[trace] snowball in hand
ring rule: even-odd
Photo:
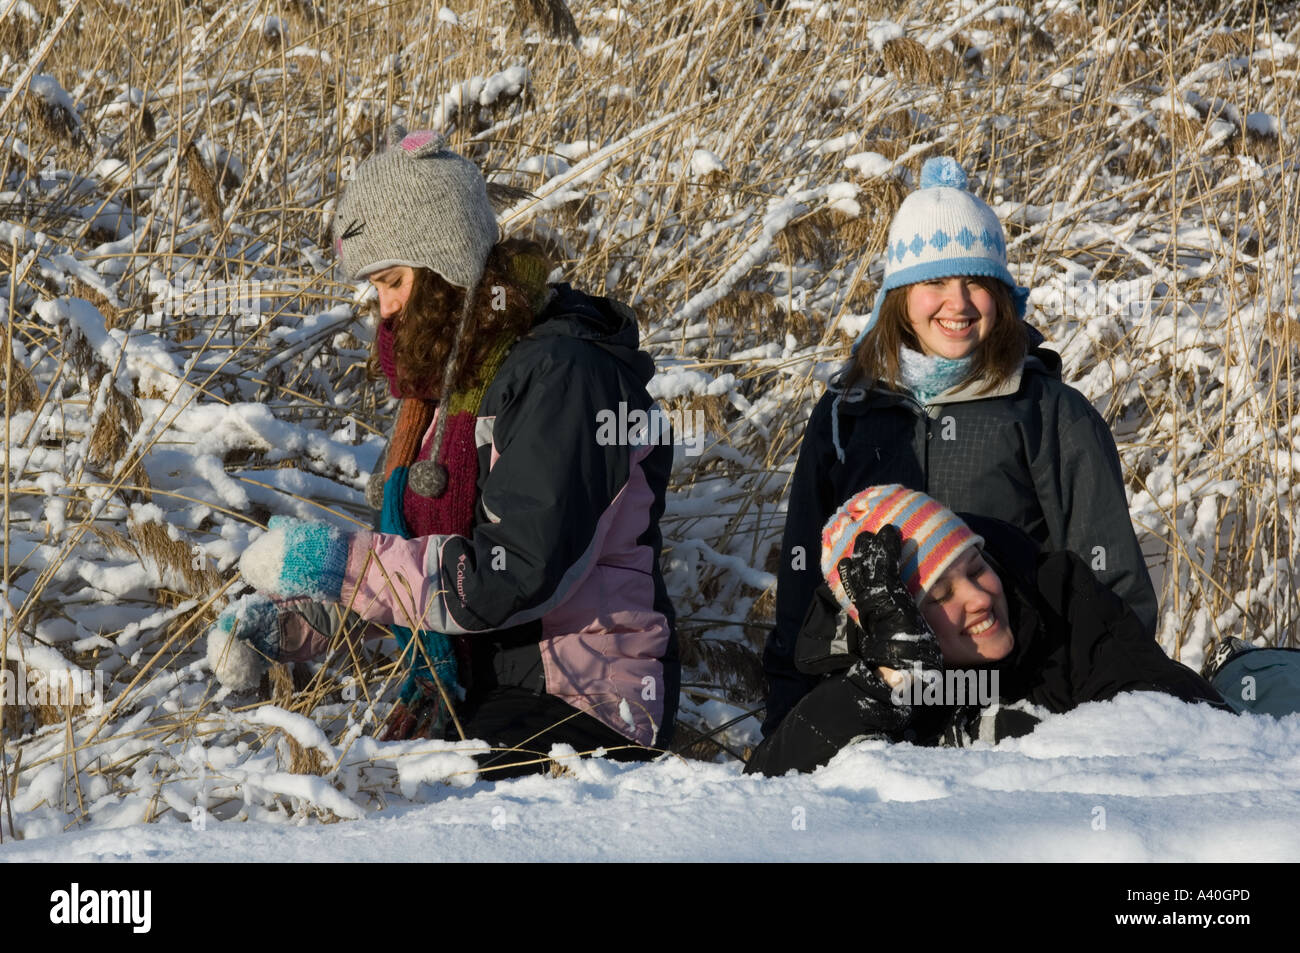
[[[225,608],[209,631],[206,656],[211,670],[222,686],[237,691],[247,691],[257,686],[269,660],[278,652],[278,611],[274,603],[264,595],[258,593],[238,599]]]

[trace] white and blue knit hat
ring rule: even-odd
[[[877,321],[884,298],[891,289],[937,278],[965,275],[994,277],[1009,286],[1018,314],[1023,318],[1028,290],[1018,286],[1008,270],[1005,236],[999,219],[986,203],[967,190],[967,175],[960,165],[949,156],[929,159],[923,165],[919,189],[904,199],[893,220],[886,249],[884,276],[870,320],[854,342],[854,351]]]

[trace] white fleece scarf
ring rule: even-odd
[[[970,356],[957,359],[950,359],[933,355],[925,355],[904,346],[900,348],[900,373],[903,383],[915,396],[919,404],[928,405],[937,396],[963,380],[969,375],[972,360]]]

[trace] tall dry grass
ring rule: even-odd
[[[1295,5],[1153,2],[1060,4],[836,3],[826,18],[801,5],[655,0],[609,4],[467,0],[450,16],[417,2],[31,2],[34,11],[0,23],[1,298],[4,302],[6,652],[40,660],[48,649],[111,677],[109,713],[8,712],[3,727],[15,792],[59,751],[65,761],[152,705],[159,710],[125,731],[160,750],[219,732],[195,650],[251,529],[279,509],[370,521],[360,493],[388,414],[383,393],[363,376],[368,328],[351,312],[355,292],[331,271],[327,224],[340,186],[396,119],[412,128],[437,124],[499,184],[533,192],[502,215],[508,229],[545,240],[573,283],[633,302],[660,367],[665,405],[703,410],[712,430],[709,451],[675,469],[664,563],[682,623],[688,720],[707,731],[701,704],[755,705],[762,697],[757,655],[773,615],[772,591],[788,481],[807,412],[872,305],[887,224],[928,156],[955,155],[1005,215],[1011,257],[1023,281],[1041,288],[1032,320],[1064,356],[1067,375],[1102,409],[1117,433],[1135,521],[1162,594],[1164,646],[1193,665],[1219,632],[1294,645],[1296,626],[1297,343],[1297,17]],[[355,712],[392,695],[393,659],[339,648],[328,662],[265,692],[302,714],[341,704]],[[291,449],[247,434],[206,443],[199,420],[256,401],[303,439]],[[1148,304],[1134,314],[1077,313],[1049,293],[1077,281],[1146,283]],[[168,283],[205,289],[258,280],[262,311],[251,319],[180,301],[148,320]],[[143,755],[136,751],[95,770],[112,791],[134,789]],[[322,769],[311,754],[288,752],[293,770]],[[882,158],[856,172],[844,159],[868,151]],[[197,446],[219,473],[184,462]],[[364,689],[343,705],[345,675]]]

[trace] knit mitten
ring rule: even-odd
[[[208,633],[207,659],[212,671],[222,686],[237,691],[245,691],[256,687],[269,662],[279,657],[279,610],[273,601],[258,592],[234,601],[223,610]]]
[[[842,559],[837,566],[843,588],[857,611],[861,635],[856,654],[866,662],[898,669],[918,664],[926,669],[943,669],[938,641],[901,579],[901,535],[895,526],[888,524],[875,533],[864,531],[858,535],[852,556]]]
[[[352,536],[329,524],[318,521],[305,521],[287,517],[272,517],[268,530],[246,549],[240,561],[240,571],[244,579],[260,592],[279,599],[306,597],[319,601],[339,601]]]

